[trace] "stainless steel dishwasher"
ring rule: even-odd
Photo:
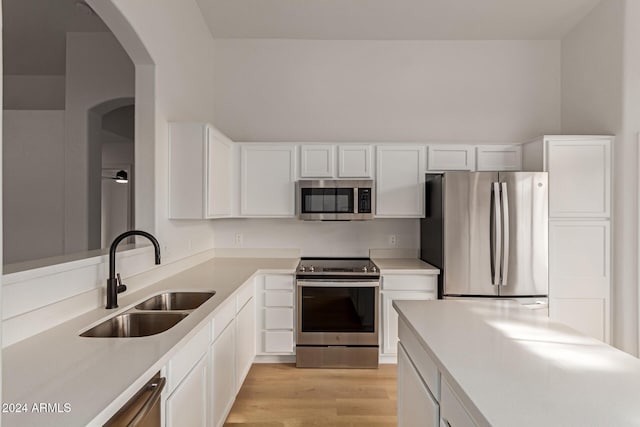
[[[160,400],[161,394],[166,382],[165,377],[160,377],[159,371],[146,385],[118,411],[104,426],[113,427],[119,426],[134,427],[161,427],[161,415]]]

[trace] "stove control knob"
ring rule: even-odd
[[[363,272],[366,273],[368,272],[368,270],[367,266],[364,266],[363,268]]]
[[[309,268],[310,273],[311,272],[315,272],[315,268],[312,264]]]
[[[374,274],[377,270],[376,266],[372,266],[371,268],[371,272],[374,272]]]
[[[301,272],[306,272],[306,268],[305,266],[301,266],[300,269]]]

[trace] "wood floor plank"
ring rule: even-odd
[[[381,365],[379,369],[299,369],[291,364],[254,364],[251,369],[237,397],[233,407],[225,423],[229,427],[308,427],[325,426],[348,427],[389,427],[397,425],[397,402],[396,365]]]

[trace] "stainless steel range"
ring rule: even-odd
[[[303,258],[298,267],[296,276],[297,286],[297,330],[296,367],[359,368],[376,368],[378,364],[379,342],[379,292],[380,276],[378,267],[368,258]]]

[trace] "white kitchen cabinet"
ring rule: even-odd
[[[398,397],[397,401],[398,407],[398,427],[438,427],[440,418],[439,411],[439,405],[424,382],[419,373],[414,366],[411,360],[403,348],[399,345],[398,354],[397,380],[398,390]]]
[[[518,171],[522,170],[522,149],[521,145],[480,145],[476,147],[476,171]]]
[[[258,358],[267,361],[290,361],[291,356],[295,355],[294,338],[294,320],[295,312],[294,275],[265,275],[258,278],[256,290],[257,318],[257,331],[256,342]]]
[[[376,217],[416,218],[424,216],[424,186],[426,149],[423,145],[378,145],[376,155]]]
[[[324,144],[326,145],[304,145],[300,146],[300,178],[330,178],[335,176],[335,156],[336,146],[334,145]]]
[[[445,426],[458,427],[476,427],[476,424],[468,413],[464,406],[460,401],[445,379],[444,378],[441,382],[440,417]]]
[[[235,320],[236,336],[236,392],[239,390],[250,369],[255,357],[256,351],[256,329],[255,306],[255,298],[251,298],[240,310],[237,315]]]
[[[235,364],[235,328],[232,321],[220,334],[212,345],[211,353],[213,370],[212,393],[212,415],[213,425],[216,427],[222,426],[233,404],[237,389],[236,385]]]
[[[428,145],[428,171],[474,170],[475,164],[475,152],[474,147],[470,145],[450,144],[444,145]]]
[[[338,148],[338,178],[373,178],[371,155],[371,145],[340,145]]]
[[[398,300],[432,300],[437,299],[437,275],[426,275],[384,274],[381,279],[381,329],[382,339],[380,351],[382,355],[392,356],[396,354],[398,339],[398,317],[396,312],[392,306],[393,301]]]
[[[191,426],[195,427],[208,425],[207,421],[208,395],[207,391],[208,377],[207,357],[203,355],[197,363],[184,379],[167,399],[165,405],[165,425],[168,427],[174,427]]]
[[[170,123],[169,128],[169,219],[201,219],[227,217],[231,215],[232,157],[232,141],[210,125],[198,123]]]
[[[240,155],[240,215],[244,217],[295,217],[295,191],[296,169],[295,146],[291,145],[259,144],[242,144]]]
[[[566,324],[586,334],[606,342],[611,341],[611,276],[610,272],[611,254],[610,214],[611,196],[611,147],[613,136],[548,135],[523,144],[523,169],[528,170],[546,170],[549,174],[549,311],[552,319]]]

